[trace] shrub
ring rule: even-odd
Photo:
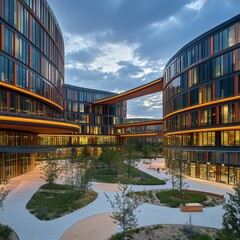
[[[0,225],[0,239],[2,240],[6,240],[11,239],[9,238],[12,231],[12,229],[10,227],[2,225]]]
[[[198,234],[192,239],[195,240],[212,240],[212,237],[207,234]]]
[[[235,240],[234,236],[232,234],[228,234],[224,232],[221,230],[220,229],[217,233],[216,238],[216,240]]]
[[[189,203],[194,202],[201,203],[207,200],[207,196],[202,194],[192,193],[183,193],[183,198],[180,197],[180,191],[175,189],[173,190],[169,190],[158,192],[156,194],[157,198],[163,203],[165,203],[174,208],[179,207],[180,204]]]

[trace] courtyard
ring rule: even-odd
[[[96,200],[90,204],[80,209],[57,219],[49,221],[41,221],[31,214],[26,208],[26,204],[32,196],[44,182],[40,177],[39,169],[37,166],[34,170],[13,179],[9,183],[9,188],[12,189],[5,201],[0,216],[0,222],[11,227],[17,234],[20,240],[26,240],[30,239],[41,240],[69,239],[92,240],[105,240],[119,230],[110,217],[111,212],[111,208],[104,194],[105,192],[112,200],[115,193],[118,189],[118,184],[97,183],[93,183],[93,190],[97,192],[98,196]],[[221,228],[223,212],[222,205],[209,208],[204,208],[204,211],[199,213],[183,213],[177,208],[171,208],[144,203],[138,209],[137,214],[139,227],[144,226],[158,224],[186,224],[189,220],[189,215],[191,215],[193,225],[204,226],[216,228]],[[223,194],[227,199],[227,192],[232,192],[232,186],[222,184],[193,178],[187,178],[186,180],[192,190],[196,190],[216,193],[217,194]],[[164,168],[164,159],[158,159],[150,165],[142,162],[138,165],[139,169],[151,175],[160,179],[167,179],[169,178],[162,169]],[[172,187],[168,180],[166,185],[150,186],[131,186],[134,191],[138,191],[154,189],[168,189]],[[156,171],[157,168],[160,168],[160,172]]]

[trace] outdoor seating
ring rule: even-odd
[[[203,210],[203,205],[202,205],[198,203],[188,203],[184,205],[181,205],[180,207],[180,211],[185,212],[202,212]]]

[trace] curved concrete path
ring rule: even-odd
[[[61,238],[61,240],[101,240],[110,238],[112,234],[116,231],[117,227],[117,225],[113,223],[113,219],[111,219],[109,215],[112,213],[110,212],[106,213],[102,213],[91,216],[84,219],[75,224],[67,230]]]
[[[97,220],[96,225],[99,225],[97,214],[105,214],[111,211],[111,207],[104,194],[106,191],[111,200],[113,200],[118,184],[105,184],[95,183],[92,188],[99,194],[95,201],[81,209],[57,219],[49,221],[41,221],[29,213],[26,208],[26,204],[37,190],[44,182],[40,177],[38,168],[35,168],[33,171],[10,180],[9,187],[12,189],[4,202],[3,206],[4,210],[0,212],[0,223],[9,225],[17,234],[21,240],[27,240],[31,239],[38,240],[59,240],[71,231],[76,233],[76,239],[80,239],[81,234],[80,226],[84,223],[88,222],[90,234],[95,225],[94,221]],[[189,220],[189,213],[183,213],[178,209],[171,208],[144,203],[139,208],[137,214],[139,226],[143,226],[155,224],[186,224]],[[201,213],[191,213],[193,224],[197,225],[221,228],[223,211],[222,206],[207,208]],[[227,185],[193,178],[189,178],[186,180],[189,184],[191,189],[213,192],[227,196],[225,192],[232,192],[232,187]],[[158,172],[149,169],[149,165],[141,163],[139,169],[146,172],[155,177],[162,179],[168,178],[163,171]],[[164,189],[172,187],[169,181],[166,185],[150,186],[132,186],[133,191],[140,191],[144,189]],[[110,235],[115,232],[114,228],[109,228],[112,224],[110,217],[104,225],[102,230],[109,229]],[[152,166],[157,167],[163,165],[163,160],[153,161]],[[81,238],[83,240],[89,240],[89,236],[85,234],[86,238]],[[96,233],[94,239],[100,235],[100,233]],[[106,240],[105,235],[104,237],[97,240]],[[89,218],[94,225],[90,226]],[[76,229],[80,231],[77,233]]]

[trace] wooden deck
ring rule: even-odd
[[[102,213],[91,216],[84,219],[78,222],[71,227],[65,232],[61,238],[61,240],[104,240],[109,239],[111,235],[115,233],[117,226],[117,225],[113,223],[113,219],[108,216],[112,213],[109,212],[107,213]]]

